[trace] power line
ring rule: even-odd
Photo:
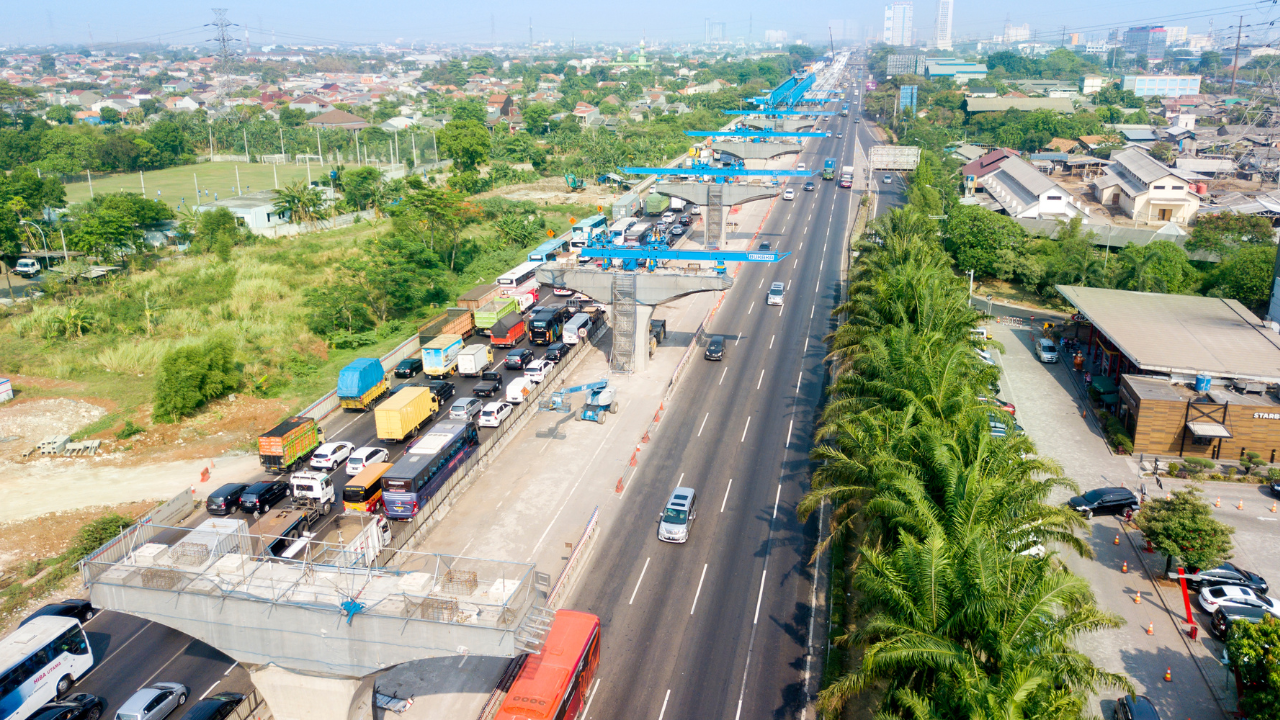
[[[231,47],[233,40],[230,33],[230,28],[238,26],[229,22],[226,16],[228,10],[224,8],[213,8],[215,20],[209,25],[216,28],[216,34],[213,40],[220,47],[217,54],[218,62],[218,70],[222,73],[224,81],[217,94],[222,95],[225,89],[227,77],[231,70],[233,53]]]

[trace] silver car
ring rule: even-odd
[[[456,400],[449,409],[449,419],[470,420],[475,418],[480,412],[482,408],[482,403],[479,399],[472,397]]]
[[[116,716],[116,720],[162,720],[186,702],[189,692],[188,688],[180,683],[166,682],[158,682],[137,691],[122,705]]]
[[[691,525],[696,518],[695,499],[695,489],[684,487],[677,487],[673,492],[663,512],[659,517],[658,540],[675,543],[685,543],[688,539]]]

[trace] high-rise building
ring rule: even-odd
[[[954,0],[938,0],[938,9],[936,22],[934,43],[936,48],[942,50],[952,50],[952,29]]]
[[[1006,22],[1002,42],[1009,43],[1023,42],[1030,39],[1031,32],[1029,24],[1024,24],[1020,26],[1014,26]]]
[[[768,44],[784,44],[788,42],[788,32],[784,30],[765,30],[765,42]]]
[[[885,7],[884,39],[885,44],[897,46],[908,46],[913,44],[913,3],[909,0],[896,0],[891,4]]]
[[[1188,36],[1188,26],[1182,26],[1180,27],[1165,27],[1166,33],[1166,39],[1169,46],[1173,46],[1187,42]]]
[[[1156,26],[1130,27],[1124,34],[1124,48],[1127,55],[1136,56],[1142,55],[1152,59],[1163,58],[1165,49],[1167,45],[1167,31],[1162,27]]]

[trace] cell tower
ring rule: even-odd
[[[220,84],[219,91],[220,96],[225,90],[226,81],[231,69],[233,53],[232,46],[233,40],[230,29],[237,26],[227,20],[226,14],[228,10],[224,8],[213,8],[214,22],[206,25],[215,28],[216,33],[212,41],[218,43],[217,62],[217,71],[221,74],[223,82]]]

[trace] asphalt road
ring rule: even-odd
[[[817,179],[815,192],[798,191],[793,202],[778,200],[759,237],[792,255],[780,263],[744,265],[710,330],[728,338],[722,363],[695,358],[640,470],[624,494],[625,512],[604,537],[575,602],[576,608],[598,614],[602,618],[604,646],[587,718],[805,718],[807,697],[817,691],[824,627],[814,627],[813,551],[819,517],[800,523],[795,508],[808,486],[810,440],[823,385],[824,336],[834,327],[831,312],[839,296],[842,255],[860,194]],[[852,98],[850,118],[833,117],[825,126],[834,137],[812,140],[798,161],[819,169],[826,157],[836,157],[838,165],[853,164],[854,131],[868,144],[870,131],[853,122],[859,98]],[[656,519],[676,486],[695,488],[698,514],[686,545],[665,544],[656,539]],[[778,280],[788,284],[783,307],[765,305],[766,286]],[[810,637],[819,642],[810,653]]]

